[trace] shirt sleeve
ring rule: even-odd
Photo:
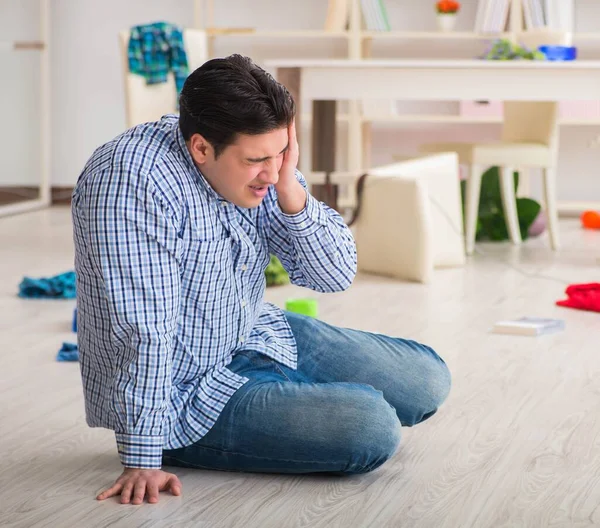
[[[350,286],[356,274],[357,264],[356,246],[351,231],[337,212],[317,200],[308,192],[306,181],[298,170],[295,175],[307,192],[307,203],[302,211],[294,215],[284,214],[278,203],[275,191],[270,196],[269,207],[270,219],[269,250],[277,256],[288,273],[293,284],[322,292],[330,292],[343,291]]]
[[[161,201],[153,184],[147,178],[123,174],[104,174],[88,200],[87,212],[89,229],[87,249],[103,280],[108,311],[107,317],[113,336],[111,344],[114,354],[111,409],[116,425],[115,435],[121,461],[124,466],[136,468],[160,468],[162,463],[163,429],[171,388],[171,364],[180,296],[177,229],[173,217]]]

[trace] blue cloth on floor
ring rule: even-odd
[[[148,85],[166,82],[169,74],[172,70],[178,95],[189,73],[187,58],[184,46],[182,30],[177,26],[164,22],[157,22],[153,23],[131,27],[128,48],[129,71],[144,76]]]
[[[79,359],[78,345],[73,343],[64,342],[56,357],[57,361],[65,362],[70,361],[78,361]]]
[[[76,296],[76,276],[74,270],[47,278],[40,278],[36,279],[28,277],[23,278],[19,286],[19,297],[26,298],[53,298],[74,299]]]

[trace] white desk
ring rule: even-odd
[[[297,60],[288,59],[265,61],[268,69],[296,69],[300,92],[304,98],[316,100],[372,99],[427,100],[530,100],[534,101],[563,100],[600,100],[600,61],[574,61],[568,62],[524,61],[444,60]]]
[[[288,87],[298,105],[302,99],[322,102],[314,106],[312,153],[313,171],[335,171],[334,157],[327,152],[335,150],[335,133],[331,134],[335,121],[335,100],[381,99],[454,101],[463,100],[496,100],[543,101],[600,100],[600,61],[549,62],[545,61],[426,60],[338,60],[287,59],[266,61],[266,68],[276,71],[277,79]],[[349,149],[362,149],[362,144],[354,142]],[[361,167],[350,167],[352,171]]]

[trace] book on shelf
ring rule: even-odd
[[[575,0],[544,0],[545,21],[548,28],[554,30],[560,30],[568,32],[574,32],[575,4]]]
[[[560,30],[570,32],[574,31],[574,0],[523,0],[523,8],[524,30],[541,29]]]
[[[385,0],[360,0],[360,5],[366,29],[370,31],[390,31],[391,28],[385,2]],[[325,31],[334,32],[345,31],[348,27],[351,5],[351,0],[329,0],[328,5],[325,23]]]
[[[558,20],[559,16],[558,11],[558,4],[552,0],[544,0],[544,7],[546,18],[547,27],[553,29],[559,27]]]
[[[372,31],[389,31],[391,29],[387,12],[385,5],[384,0],[361,0],[361,7],[367,30]]]
[[[488,34],[501,33],[505,30],[508,22],[508,17],[511,5],[511,0],[479,0],[476,14],[474,31],[477,33],[484,33]]]
[[[546,18],[543,4],[543,0],[523,0],[523,5],[524,23],[525,29],[537,29],[546,27]]]
[[[329,0],[325,26],[325,31],[334,32],[339,32],[347,30],[351,0]]]

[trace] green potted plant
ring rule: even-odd
[[[498,167],[492,167],[484,173],[482,177],[476,234],[476,241],[501,241],[509,239],[501,198]],[[522,240],[541,234],[545,227],[545,222],[541,212],[541,205],[536,201],[530,198],[516,197],[518,217]],[[466,201],[466,183],[464,179],[461,183],[461,189],[463,208]],[[514,172],[515,193],[518,187],[519,174]]]

